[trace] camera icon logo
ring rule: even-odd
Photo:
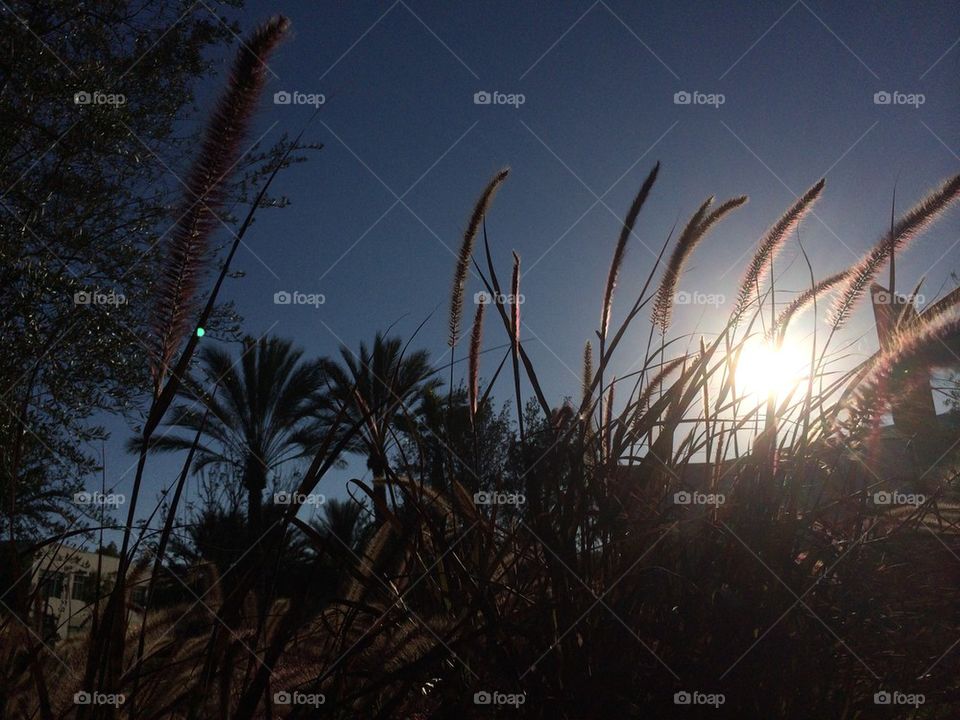
[[[474,494],[474,500],[475,504],[480,505],[488,505],[492,503],[492,498],[488,492],[481,491]]]
[[[281,105],[289,105],[292,101],[292,97],[290,93],[282,90],[275,93],[273,98],[274,104]]]
[[[678,291],[676,295],[675,301],[677,305],[686,305],[691,303],[692,299],[691,294],[686,291]]]
[[[892,503],[893,497],[892,493],[885,491],[879,491],[874,493],[873,498],[874,504],[881,505],[888,505]]]
[[[890,705],[892,701],[892,695],[887,691],[879,691],[874,694],[873,699],[875,704],[880,705]]]
[[[678,691],[673,695],[674,704],[679,705],[690,705],[692,702],[692,698],[691,694],[687,691]]]
[[[488,705],[492,703],[492,696],[490,692],[484,691],[479,691],[474,694],[473,699],[475,704],[480,705]]]
[[[282,305],[291,304],[292,300],[292,296],[289,292],[285,291],[280,291],[274,294],[274,304],[280,304]]]
[[[74,103],[78,105],[87,105],[92,103],[92,97],[90,93],[86,91],[80,91],[74,94]]]
[[[691,503],[692,499],[691,494],[687,491],[679,491],[674,494],[674,503],[677,504],[687,505]]]
[[[289,492],[285,491],[281,491],[274,494],[274,500],[275,504],[282,505],[289,505],[293,500],[293,494]]]
[[[285,691],[279,691],[274,693],[273,698],[274,703],[280,705],[290,705],[292,702],[292,698],[290,693]]]
[[[473,94],[473,100],[474,104],[479,105],[488,105],[492,103],[492,95],[487,91],[479,91]]]
[[[79,291],[74,294],[74,304],[79,305],[87,305],[91,304],[92,300],[92,294],[88,291]]]
[[[681,105],[686,105],[691,104],[692,100],[692,94],[686,91],[679,91],[674,93],[673,100],[674,104]]]
[[[474,304],[488,304],[492,302],[492,296],[485,291],[479,291],[474,294]]]
[[[875,105],[887,105],[891,104],[892,100],[892,95],[887,91],[879,91],[874,93],[873,100]]]
[[[92,700],[90,693],[83,691],[79,691],[74,694],[73,698],[73,702],[77,705],[87,705],[91,704]]]

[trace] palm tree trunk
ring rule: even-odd
[[[385,474],[381,473],[374,476],[373,481],[375,504],[375,519],[378,526],[386,522],[386,518],[384,510],[386,507],[387,498],[386,489],[386,479]]]
[[[386,520],[385,510],[387,501],[386,484],[386,462],[379,457],[372,455],[368,457],[367,464],[373,475],[373,483],[375,510],[375,521],[378,526],[382,525]]]
[[[257,573],[257,578],[254,585],[259,619],[264,619],[267,608],[267,576],[265,562],[264,548],[261,542],[262,522],[262,499],[263,491],[266,485],[266,468],[261,459],[254,453],[250,453],[247,457],[244,478],[244,484],[248,493],[248,516],[247,521],[248,549],[252,548],[251,554]]]
[[[262,497],[266,484],[266,475],[267,471],[261,459],[254,453],[249,453],[246,460],[243,478],[243,484],[247,491],[248,497],[247,520],[250,543],[257,542],[262,526]]]
[[[247,485],[248,497],[248,530],[251,541],[255,541],[258,535],[262,522],[262,492],[263,488],[259,486]]]

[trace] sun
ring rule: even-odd
[[[772,342],[753,337],[744,344],[738,362],[735,375],[737,392],[742,395],[749,395],[764,399],[770,395],[782,398],[789,394],[796,386],[808,376],[810,360],[809,351],[797,344],[786,340],[777,348]]]

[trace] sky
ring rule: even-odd
[[[751,202],[728,218],[698,247],[678,288],[707,302],[677,307],[673,332],[694,342],[721,326],[748,258],[765,229],[820,177],[827,189],[799,232],[818,279],[843,269],[865,253],[887,228],[894,185],[900,213],[958,169],[960,146],[960,17],[949,3],[879,2],[628,2],[609,0],[558,3],[402,1],[393,2],[252,2],[232,16],[246,30],[277,11],[291,18],[292,34],[269,62],[270,80],[252,135],[264,145],[301,130],[314,114],[313,105],[275,103],[275,92],[322,95],[324,101],[304,137],[325,147],[279,177],[272,191],[290,197],[290,207],[260,213],[233,265],[245,275],[227,283],[221,298],[235,301],[247,334],[290,337],[310,355],[333,355],[341,343],[353,348],[389,327],[406,339],[427,318],[414,345],[428,349],[437,365],[450,362],[446,342],[449,298],[457,249],[476,197],[498,169],[512,170],[488,214],[487,224],[498,275],[508,279],[514,250],[522,257],[523,339],[551,404],[579,393],[582,350],[599,325],[601,296],[623,216],[651,167],[661,161],[659,180],[641,214],[622,267],[613,316],[616,325],[635,298],[674,222],[683,223],[705,198],[747,194]],[[925,278],[921,293],[931,300],[960,268],[960,213],[953,211],[896,261],[901,292]],[[137,459],[121,450],[129,431],[119,419],[104,418],[112,437],[107,446],[107,483],[129,493]],[[810,283],[794,239],[777,263],[784,303]],[[869,308],[861,307],[845,336],[862,355],[877,348]],[[642,358],[648,327],[644,321],[626,338],[613,369],[621,375]],[[168,457],[150,462],[144,501],[175,479],[179,461]],[[317,491],[343,498],[345,481],[365,472],[357,460],[323,481]],[[278,305],[273,295],[281,291],[324,295],[323,305]],[[197,97],[208,107],[233,55],[224,51],[220,73]],[[472,276],[467,287],[467,318],[481,281]],[[500,345],[507,338],[490,323],[485,342]],[[502,401],[513,397],[506,376],[494,393]],[[489,377],[500,357],[488,354],[480,373]],[[797,333],[809,333],[816,318],[797,321]],[[163,158],[179,173],[190,158]]]

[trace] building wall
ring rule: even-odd
[[[119,567],[119,558],[95,553],[68,546],[61,546],[35,558],[33,563],[31,590],[39,588],[35,605],[38,623],[47,636],[62,640],[89,631],[93,607],[97,594],[97,577],[99,564],[101,608],[105,599],[105,595],[111,588]],[[129,621],[135,623],[141,615],[135,611]]]

